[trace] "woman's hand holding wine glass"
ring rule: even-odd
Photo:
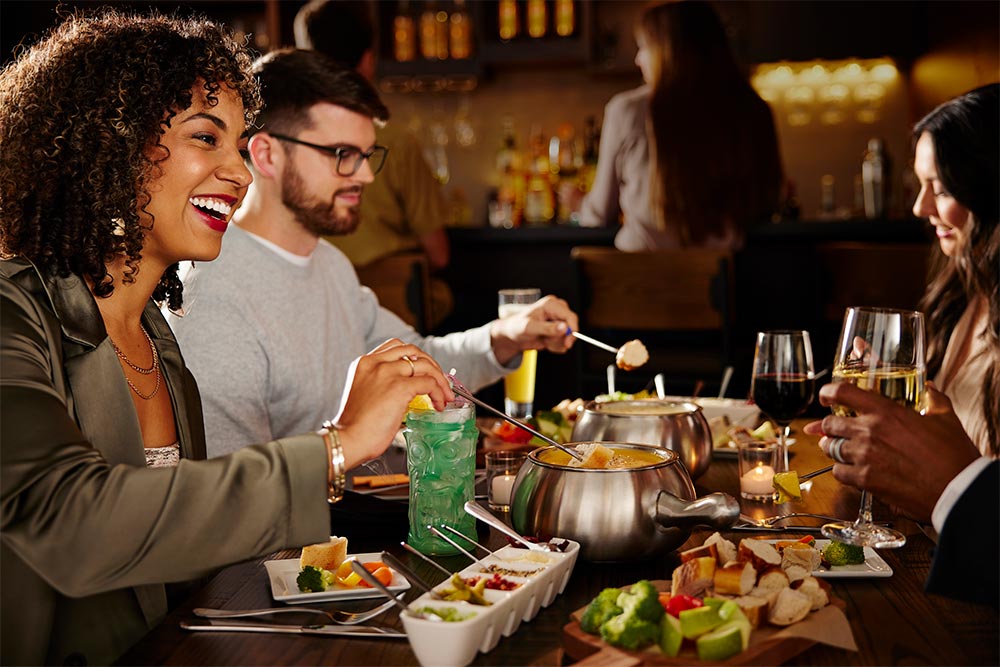
[[[923,315],[919,312],[888,309],[853,307],[847,309],[834,362],[833,381],[850,383],[862,389],[880,394],[899,404],[918,411],[924,406],[925,359]],[[834,523],[823,526],[822,532],[825,537],[854,545],[882,548],[903,547],[907,538],[897,531],[875,525],[872,521],[870,492],[863,490],[858,519],[853,523]],[[830,443],[827,451],[833,459],[843,464],[839,451],[844,439],[838,437]],[[846,406],[836,404],[831,407],[835,415],[854,418],[855,412]]]

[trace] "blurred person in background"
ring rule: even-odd
[[[408,403],[415,395],[429,393],[438,409],[454,397],[440,368],[415,346],[392,340],[356,361],[348,401],[328,428],[321,417],[293,437],[246,448],[233,456],[207,461],[199,391],[158,305],[181,306],[180,259],[207,262],[218,256],[226,230],[252,179],[241,154],[260,101],[249,52],[225,28],[209,20],[130,15],[108,10],[95,15],[73,14],[0,71],[0,476],[0,624],[2,664],[110,664],[190,594],[193,581],[229,564],[329,538],[330,505],[343,491],[345,469],[380,455],[392,440]],[[330,417],[336,404],[331,396],[323,412]],[[320,371],[303,367],[303,377]]]
[[[353,69],[343,68],[315,50],[287,49],[271,52],[257,61],[254,70],[260,81],[264,105],[247,147],[254,181],[215,262],[200,262],[185,275],[184,288],[189,302],[182,315],[172,314],[167,318],[202,389],[209,456],[220,456],[259,441],[291,434],[322,419],[324,408],[344,393],[352,360],[391,337],[422,347],[444,368],[454,368],[466,388],[474,392],[520,367],[522,349],[566,352],[575,340],[566,329],[577,329],[577,318],[564,301],[548,295],[522,313],[458,333],[425,337],[380,305],[376,296],[360,283],[347,257],[322,237],[348,233],[360,224],[358,205],[367,186],[381,176],[379,167],[393,159],[376,144],[375,122],[389,115],[371,84]]]
[[[1000,84],[994,83],[974,90],[940,105],[916,124],[914,170],[921,187],[913,208],[914,215],[926,218],[934,228],[939,242],[932,261],[931,278],[920,307],[927,315],[928,349],[928,375],[951,400],[965,429],[984,455],[996,457],[1000,451],[1000,223],[1000,103]]]
[[[418,251],[426,255],[431,273],[437,273],[449,265],[450,245],[445,229],[450,211],[440,184],[426,160],[420,142],[399,119],[376,129],[378,143],[387,147],[392,156],[377,179],[366,187],[360,210],[361,225],[351,234],[325,237],[347,255],[355,267],[364,267],[396,253]],[[355,70],[371,82],[375,81],[377,55],[374,50],[374,34],[368,6],[343,0],[313,0],[301,8],[294,19],[296,47],[319,51],[341,65]],[[453,309],[453,298],[450,288],[441,278],[432,275],[430,283],[430,329],[434,329]]]
[[[623,218],[614,246],[623,251],[636,251],[700,246],[738,249],[742,244],[748,228],[769,220],[778,208],[783,178],[777,137],[770,108],[753,89],[734,59],[722,24],[710,5],[698,0],[654,4],[642,13],[636,28],[637,62],[646,85],[614,96],[606,106],[601,135],[598,166],[593,187],[582,203],[580,223],[587,226],[614,225]]]

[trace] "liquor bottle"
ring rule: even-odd
[[[435,13],[435,21],[434,46],[436,54],[438,60],[447,60],[449,57],[449,13],[443,10],[440,10]]]
[[[868,143],[862,162],[862,177],[865,217],[869,219],[881,219],[885,217],[888,176],[888,161],[882,140],[877,138],[871,138]]]
[[[449,43],[450,47],[450,57],[457,60],[466,59],[471,56],[472,48],[471,22],[465,7],[465,0],[456,0],[456,6],[450,17]]]
[[[546,33],[547,27],[547,8],[545,0],[527,0],[527,32],[533,38],[543,37]]]
[[[414,60],[416,56],[416,26],[413,18],[409,10],[409,4],[407,0],[401,0],[396,14],[393,21],[393,49],[394,57],[397,62],[409,62]]]
[[[519,31],[518,5],[516,0],[500,0],[498,4],[498,30],[500,39],[506,41],[516,37]]]
[[[556,33],[560,36],[571,36],[575,31],[575,11],[574,0],[555,0],[555,7],[554,11],[555,17],[555,27]]]
[[[419,43],[421,56],[425,59],[430,60],[434,60],[438,59],[437,45],[437,33],[436,8],[434,2],[428,2],[420,16],[419,23]]]
[[[786,181],[786,188],[785,195],[780,214],[780,221],[796,221],[800,219],[801,215],[801,207],[797,195],[796,183],[792,180]]]
[[[821,177],[820,209],[819,214],[820,219],[829,219],[835,216],[836,210],[835,183],[834,175],[826,174]]]

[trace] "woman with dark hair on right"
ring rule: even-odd
[[[964,428],[983,455],[995,457],[1000,453],[1000,228],[998,224],[1000,201],[1000,84],[994,83],[971,91],[937,107],[915,125],[914,170],[922,186],[913,208],[914,215],[928,218],[940,242],[932,265],[932,278],[920,306],[927,315],[928,343],[928,375],[951,400]]]
[[[783,178],[776,133],[770,108],[755,92],[734,59],[723,26],[711,6],[698,0],[654,4],[643,12],[636,28],[637,60],[646,85],[614,96],[606,107],[601,137],[600,156],[594,185],[581,206],[581,223],[594,226],[616,224],[621,213],[624,223],[614,242],[618,250],[635,251],[697,246],[727,248],[741,247],[748,228],[770,219],[778,207]]]

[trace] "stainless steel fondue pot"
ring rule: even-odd
[[[700,406],[694,403],[663,400],[642,399],[636,400],[601,402],[591,401],[585,404],[577,419],[572,435],[573,441],[610,441],[636,443],[658,446],[677,453],[693,479],[700,477],[711,464],[712,437],[710,428]]]
[[[580,558],[591,561],[632,561],[644,559],[676,549],[688,539],[692,527],[701,524],[722,528],[733,525],[739,517],[739,504],[735,498],[722,493],[715,493],[696,499],[691,478],[675,452],[647,445],[617,442],[601,442],[606,447],[652,452],[661,460],[652,464],[634,468],[588,469],[556,464],[543,460],[547,452],[556,450],[551,446],[534,450],[522,466],[513,485],[511,517],[514,528],[521,533],[545,539],[556,536],[578,541],[581,545]],[[567,443],[572,446],[584,443]]]

